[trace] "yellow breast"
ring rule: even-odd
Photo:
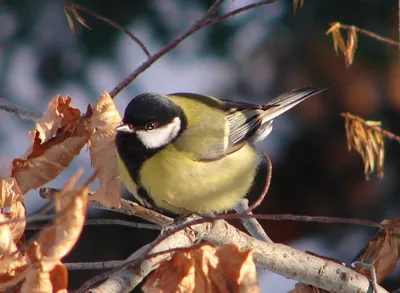
[[[252,184],[259,161],[258,155],[253,147],[247,144],[239,150],[219,160],[215,161],[202,162],[193,160],[188,156],[180,152],[175,150],[173,145],[168,146],[146,161],[141,168],[139,175],[140,184],[145,188],[154,201],[157,206],[175,213],[186,213],[190,211],[201,213],[219,213],[232,209],[239,199],[245,196]],[[131,191],[135,186],[131,185],[126,187]]]

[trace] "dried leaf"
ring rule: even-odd
[[[0,214],[0,223],[2,223],[0,226],[0,288],[14,285],[20,281],[25,276],[23,272],[26,270],[27,262],[26,258],[23,254],[19,252],[16,244],[13,239],[13,234],[11,230],[7,224],[3,223],[8,220],[4,214]]]
[[[12,232],[8,225],[9,224],[4,224],[4,222],[9,221],[8,220],[4,214],[0,214],[0,224],[1,222],[0,229],[0,253],[1,257],[11,255],[17,252],[17,247],[15,241],[14,243]]]
[[[70,3],[64,3],[64,11],[67,18],[68,23],[72,33],[75,33],[76,32],[75,27],[71,13],[78,22],[83,26],[90,30],[91,30],[90,26],[87,24],[85,19],[80,16],[75,5]]]
[[[93,114],[90,122],[89,129],[91,134],[89,142],[89,149],[91,157],[91,162],[93,166],[98,172],[98,177],[100,181],[99,189],[91,196],[91,199],[96,200],[108,207],[120,207],[120,200],[123,188],[123,186],[119,176],[119,172],[117,166],[117,162],[115,146],[115,128],[121,123],[121,117],[115,106],[113,101],[107,92],[103,92],[93,109]]]
[[[232,244],[216,248],[208,244],[205,244],[196,249],[181,251],[174,253],[170,260],[162,262],[159,267],[146,281],[142,289],[145,293],[165,292],[203,292],[207,293],[216,292],[259,292],[256,275],[256,269],[252,257],[251,251],[240,252],[236,246]]]
[[[364,263],[371,263],[375,268],[378,283],[382,282],[385,278],[391,274],[395,268],[397,263],[400,258],[400,228],[392,228],[388,227],[380,230],[366,245],[356,258],[355,260]],[[400,218],[395,220],[385,220],[380,224],[400,224]],[[360,273],[368,277],[370,276],[370,272],[365,269],[355,269]]]
[[[67,293],[67,270],[60,261],[72,248],[75,244],[81,232],[85,219],[88,195],[88,186],[94,180],[95,175],[91,176],[79,189],[72,189],[82,173],[82,171],[78,171],[67,183],[64,188],[57,196],[54,200],[56,216],[54,223],[50,226],[41,231],[37,240],[31,243],[27,249],[27,254],[31,264],[21,288],[21,292],[36,292],[45,293],[50,292]]]
[[[298,6],[301,8],[303,6],[304,2],[304,0],[293,0],[293,14],[295,14]]]
[[[53,292],[60,293],[67,293],[68,277],[68,272],[65,266],[60,262],[50,271],[50,280],[52,284],[53,288]]]
[[[356,51],[358,44],[357,32],[356,27],[344,25],[343,24],[343,28],[347,30],[347,40],[346,45],[340,30],[342,26],[339,22],[331,23],[331,26],[326,33],[327,34],[332,33],[332,37],[334,42],[334,48],[337,56],[340,50],[343,54],[345,58],[345,63],[347,68],[353,63],[355,51]]]
[[[317,288],[313,286],[302,283],[296,283],[295,288],[292,290],[288,291],[288,293],[320,293],[327,292],[327,291]]]
[[[16,220],[16,222],[13,222],[9,224],[10,229],[12,232],[14,241],[17,242],[22,236],[25,230],[26,224],[26,210],[21,197],[20,199],[16,201],[11,205],[10,210],[4,215],[10,220]]]
[[[0,206],[1,208],[8,207],[20,197],[21,193],[21,192],[15,179],[16,178],[5,178],[7,179],[0,178]]]
[[[379,178],[383,178],[384,172],[383,166],[384,160],[384,139],[383,134],[380,128],[380,121],[366,121],[349,113],[343,113],[341,114],[345,119],[345,127],[349,151],[353,148],[359,153],[364,163],[364,172],[367,179],[369,178],[370,174],[376,170]]]
[[[53,291],[49,272],[42,271],[39,266],[35,269],[30,269],[22,285],[20,293],[52,293]]]
[[[75,6],[71,5],[70,8],[71,11],[76,20],[83,26],[90,30],[91,30],[91,27],[87,24],[85,19],[80,16]]]
[[[41,266],[34,267],[30,269],[22,285],[20,293],[67,293],[68,275],[67,269],[65,267],[61,262],[57,262],[55,266],[49,271],[44,270]]]
[[[71,15],[70,14],[69,10],[65,5],[64,3],[64,12],[67,18],[68,24],[73,34],[77,33],[76,32],[75,26]]]
[[[78,155],[83,146],[87,143],[89,137],[89,133],[86,128],[91,112],[89,107],[86,115],[81,118],[79,110],[69,106],[71,100],[68,96],[66,99],[58,96],[51,101],[43,117],[37,124],[36,129],[30,132],[31,141],[31,145],[23,157],[12,160],[11,169],[11,176],[16,179],[23,194],[32,189],[37,188],[57,177],[70,163],[75,156]]]
[[[26,212],[25,207],[23,201],[23,195],[19,188],[15,178],[5,178],[7,179],[0,178],[0,208],[10,208],[8,212],[4,213],[5,217],[9,220],[17,220],[19,221],[9,223],[8,226],[11,231],[13,236],[13,241],[16,243],[20,239],[24,232],[26,224],[25,217],[26,219]]]
[[[71,124],[74,124],[79,119],[81,114],[79,110],[70,106],[71,98],[67,96],[65,99],[59,95],[52,99],[49,103],[47,108],[43,115],[43,118],[37,121],[36,126],[41,144],[49,140],[55,136],[58,130],[62,127],[66,127]]]
[[[337,23],[332,23],[330,24],[331,26],[327,32],[326,31],[326,35],[330,33],[332,33],[333,43],[334,41],[334,48],[337,55],[339,53],[339,49],[344,55],[346,53],[344,53],[346,49],[345,43],[340,31],[340,26],[341,26],[339,22],[335,22]]]
[[[348,32],[347,39],[347,43],[346,48],[344,53],[345,59],[345,63],[347,68],[353,63],[354,55],[358,45],[357,35],[356,30],[354,26],[350,26],[352,27],[346,32]]]
[[[58,216],[56,218],[53,224],[42,231],[37,239],[38,247],[40,254],[39,260],[42,262],[41,266],[43,266],[43,262],[49,262],[52,267],[51,261],[57,261],[64,257],[72,248],[78,239],[84,224],[86,213],[88,194],[88,187],[95,177],[93,175],[83,186],[76,190],[72,189],[74,184],[80,176],[78,171],[69,181],[61,192],[57,195],[58,199],[55,199],[55,209]]]

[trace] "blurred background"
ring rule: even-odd
[[[359,27],[398,40],[397,1],[348,0],[304,0],[304,6],[293,15],[291,0],[282,0],[276,3],[257,8],[197,32],[152,66],[116,97],[116,104],[121,113],[132,98],[142,92],[172,93],[186,91],[253,103],[263,103],[286,90],[306,86],[330,87],[328,91],[304,102],[282,117],[275,119],[273,133],[258,147],[271,157],[274,168],[270,192],[257,213],[284,213],[366,219],[376,221],[399,217],[400,165],[400,146],[388,140],[386,146],[385,176],[381,181],[373,174],[368,182],[364,179],[362,158],[355,152],[348,152],[343,119],[339,113],[349,111],[366,119],[382,121],[383,127],[400,134],[400,66],[398,49],[360,35],[354,63],[348,70],[342,55],[336,57],[331,36],[325,35],[330,23],[337,21]],[[147,58],[139,47],[124,34],[84,13],[80,13],[93,30],[88,30],[77,24],[77,34],[70,32],[61,1],[4,1],[0,3],[0,97],[34,111],[44,112],[49,101],[57,94],[72,96],[73,106],[85,111],[87,103],[93,103],[103,90],[109,91]],[[189,27],[202,16],[213,0],[152,0],[146,1],[116,0],[112,1],[78,0],[74,2],[116,21],[130,30],[154,53]],[[376,231],[367,227],[331,224],[262,221],[266,231],[274,241],[349,262]],[[155,238],[157,233],[116,226],[94,226],[85,228],[80,241],[65,262],[125,259],[135,250]],[[21,120],[5,112],[0,112],[0,166],[4,175],[11,160],[23,154],[29,144],[28,131],[34,128],[34,123]],[[258,276],[263,292],[285,292],[293,288],[295,282],[262,270]],[[91,173],[88,153],[85,147],[68,169],[47,187],[61,187],[75,170],[84,166],[87,178]],[[99,271],[71,271],[69,288],[74,289]],[[45,203],[35,190],[26,195],[27,210],[32,213]],[[217,14],[221,14],[254,2],[249,0],[226,0]],[[390,291],[400,286],[400,269],[382,285]],[[121,217],[110,213],[92,213],[92,217]],[[256,186],[255,195],[263,180],[261,167],[260,183]],[[137,218],[123,218],[133,221]]]

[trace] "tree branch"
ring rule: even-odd
[[[1,98],[0,99],[0,110],[3,110],[18,117],[22,119],[31,121],[35,122],[40,119],[42,118],[42,113],[35,112],[27,110],[20,106],[14,103],[5,100]]]
[[[86,226],[101,225],[118,225],[125,226],[133,228],[145,229],[156,230],[161,230],[160,226],[152,224],[144,223],[138,223],[117,219],[87,219],[84,225]],[[28,230],[40,230],[47,226],[48,225],[30,225],[25,228]]]
[[[146,55],[150,59],[151,55],[149,51],[140,39],[137,37],[127,29],[122,26],[114,21],[95,12],[87,8],[77,4],[69,3],[64,3],[65,10],[66,9],[76,9],[87,13],[98,19],[102,20],[103,21],[117,29],[123,32],[131,38],[142,50]]]
[[[146,220],[161,227],[165,227],[170,225],[174,220],[166,216],[153,210],[141,206],[136,203],[129,200],[121,199],[121,208],[112,208],[104,205],[99,202],[94,200],[90,200],[90,195],[94,193],[90,191],[89,195],[89,199],[88,203],[89,207],[111,211],[120,213],[131,216],[136,216]],[[55,194],[60,191],[60,189],[54,188],[40,188],[39,193],[41,197],[50,201],[53,199]]]
[[[141,256],[136,254],[131,261],[124,265],[122,270],[114,272],[109,279],[96,288],[96,293],[110,292],[112,285],[119,290],[112,292],[128,292],[138,285],[143,279],[150,272],[163,260],[169,257],[172,249],[178,247],[190,247],[197,239],[198,235],[205,235],[202,239],[214,245],[219,246],[230,243],[237,245],[240,250],[252,250],[255,262],[259,268],[266,269],[283,276],[333,292],[353,293],[368,292],[371,284],[367,278],[356,272],[337,263],[298,251],[285,245],[259,241],[244,233],[222,220],[218,220],[211,225],[207,223],[194,225],[176,233],[160,242],[151,252],[156,255],[139,263],[135,263],[142,256],[146,254],[147,246],[141,249]],[[84,292],[88,288],[93,285],[93,280],[79,289],[78,293]],[[388,293],[384,288],[378,286],[378,293]],[[166,251],[162,254],[155,252]],[[103,274],[103,278],[108,277]],[[125,283],[127,279],[131,281]]]

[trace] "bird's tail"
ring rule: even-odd
[[[262,120],[262,124],[273,119],[278,116],[289,110],[306,99],[314,95],[326,90],[326,88],[312,87],[308,87],[306,88],[298,89],[283,94],[277,97],[269,102],[263,106],[264,113],[262,114],[263,118]]]

